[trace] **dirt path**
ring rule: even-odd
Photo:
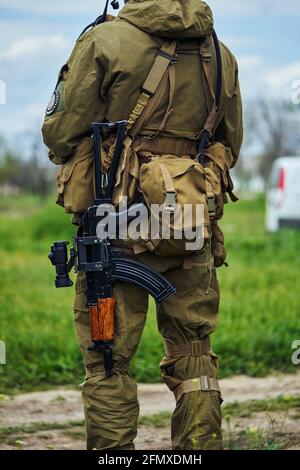
[[[83,416],[80,392],[66,389],[57,389],[45,392],[38,392],[19,395],[13,398],[5,397],[0,401],[0,449],[18,448],[31,449],[79,449],[84,448],[84,433],[82,425]],[[139,388],[139,397],[142,419],[137,442],[137,448],[170,448],[169,416],[165,413],[171,413],[174,408],[174,400],[173,396],[164,385],[158,384],[153,385],[141,384]],[[287,396],[300,396],[300,374],[271,376],[266,378],[252,378],[241,376],[221,380],[221,387],[226,404],[241,403],[251,400],[273,400],[282,395]],[[300,431],[300,410],[291,409],[284,413],[275,410],[273,414],[274,423],[266,419],[266,413],[260,411],[243,416],[241,410],[237,416],[232,416],[232,422],[229,427],[228,420],[224,420],[228,428],[234,427],[234,436],[232,436],[232,429],[227,429],[228,438],[232,440],[245,429],[266,430],[266,426],[274,432],[274,424],[280,421],[284,415],[285,433],[281,432],[283,424],[276,426],[281,433],[291,436],[289,447],[298,446],[298,441],[293,438]],[[146,418],[161,414],[159,418],[152,420]]]

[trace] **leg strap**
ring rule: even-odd
[[[179,385],[176,388],[173,392],[177,401],[179,401],[182,396],[186,393],[190,393],[196,391],[201,391],[205,392],[214,391],[221,393],[220,387],[217,379],[212,378],[207,376],[201,376],[200,378],[196,378],[184,381]]]
[[[164,339],[165,348],[165,352],[168,357],[175,357],[190,356],[197,357],[207,353],[211,352],[210,337],[208,336],[201,340],[188,343],[176,344],[171,343],[170,341],[165,338]]]

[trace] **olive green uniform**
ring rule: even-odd
[[[50,150],[49,157],[55,164],[62,164],[72,156],[82,139],[91,134],[91,122],[127,120],[141,93],[141,87],[148,75],[157,52],[165,37],[177,40],[176,86],[174,101],[174,109],[160,137],[196,140],[209,112],[209,107],[199,52],[199,40],[211,35],[213,24],[212,14],[207,4],[198,0],[129,0],[117,19],[95,27],[79,39],[67,64],[61,71],[54,101],[49,105],[43,128],[44,141]],[[217,372],[217,360],[210,348],[207,337],[215,330],[219,305],[219,290],[215,271],[212,267],[212,258],[209,246],[192,257],[159,257],[147,252],[136,257],[161,272],[177,289],[177,293],[157,307],[157,318],[159,330],[165,340],[166,354],[161,363],[162,376],[178,401],[172,419],[172,442],[175,449],[222,449],[220,397],[216,380]],[[82,387],[87,429],[87,445],[89,449],[133,449],[139,410],[135,384],[128,372],[130,361],[137,349],[144,326],[148,308],[148,297],[145,291],[134,286],[120,283],[115,286],[116,308],[116,337],[114,347],[114,376],[106,379],[102,358],[98,353],[86,351],[90,342],[89,317],[86,302],[86,287],[84,275],[80,274],[77,281],[74,309],[76,329],[86,368],[86,379]],[[242,110],[236,61],[228,49],[221,43],[223,70],[223,84],[221,104],[214,138],[226,146],[235,163],[239,154],[242,138]],[[168,93],[142,131],[143,135],[153,134],[159,127],[168,106]],[[216,63],[214,47],[211,43],[207,47]]]

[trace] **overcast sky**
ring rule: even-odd
[[[75,40],[85,25],[98,16],[104,4],[104,0],[87,0],[83,1],[55,0],[44,2],[37,0],[0,0],[0,92],[1,82],[5,82],[7,90],[6,105],[0,105],[0,134],[4,134],[10,139],[39,127],[44,115],[44,111],[55,84],[59,68],[65,63],[72,49]],[[233,51],[239,62],[242,91],[245,99],[262,96],[291,97],[293,81],[300,80],[300,0],[212,0],[208,2],[214,10],[215,26],[219,36]]]

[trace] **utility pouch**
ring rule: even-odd
[[[140,170],[139,189],[150,211],[150,219],[151,236],[148,234],[153,246],[146,240],[146,247],[159,256],[171,256],[186,255],[189,251],[193,252],[203,248],[206,244],[210,236],[210,228],[211,220],[215,215],[215,198],[219,196],[221,189],[219,181],[213,171],[209,168],[205,168],[192,158],[169,155],[164,155],[157,157],[153,157],[149,163],[143,163]],[[198,248],[194,245],[189,250],[186,243],[194,243],[196,239],[203,243]],[[153,240],[153,223],[158,230]],[[190,238],[195,233],[195,240]]]
[[[211,169],[214,173],[219,181],[221,186],[221,191],[216,197],[216,213],[215,218],[220,220],[223,216],[224,210],[224,205],[228,202],[227,193],[233,201],[237,200],[236,196],[232,193],[233,186],[229,171],[233,162],[233,158],[230,149],[226,147],[222,144],[218,142],[216,142],[207,147],[204,152],[205,157],[207,162],[206,167]]]
[[[94,163],[93,142],[91,138],[85,138],[78,146],[73,156],[65,163],[61,167],[57,177],[57,204],[65,208],[65,212],[73,214],[76,213],[82,214],[93,204],[95,197],[93,180],[94,182]]]

